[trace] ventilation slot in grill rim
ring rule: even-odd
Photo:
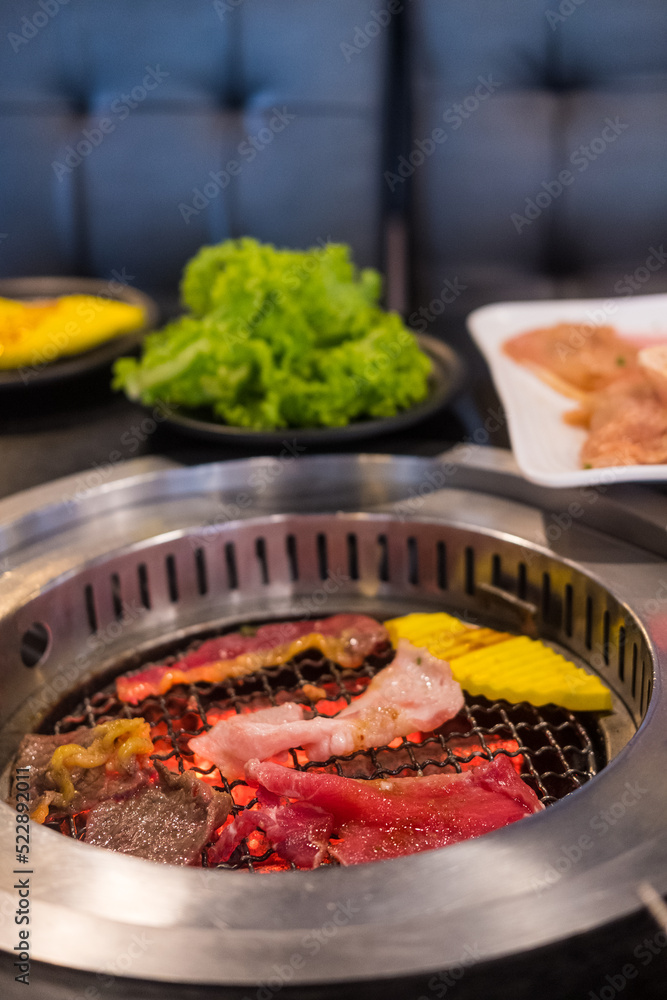
[[[266,542],[265,537],[258,537],[255,541],[255,553],[260,571],[261,581],[263,585],[268,585],[270,581],[269,567],[268,562]]]
[[[619,679],[624,683],[625,677],[625,660],[626,638],[626,628],[622,624],[619,628],[618,637],[618,662],[617,667]]]
[[[170,553],[165,557],[165,566],[169,598],[172,603],[177,603],[179,600],[179,590],[178,581],[176,560],[174,555]]]
[[[564,598],[564,617],[563,626],[565,634],[568,638],[571,638],[573,634],[573,590],[572,585],[568,583],[565,585]]]
[[[418,541],[413,535],[407,538],[407,549],[408,569],[407,574],[408,582],[416,587],[419,583],[419,554]]]
[[[585,603],[585,636],[584,640],[586,649],[591,650],[593,645],[592,639],[593,627],[593,600],[591,596],[587,595]]]
[[[603,614],[602,625],[602,655],[605,663],[608,667],[610,660],[610,614],[608,610],[605,610]]]
[[[114,617],[116,621],[122,620],[124,612],[121,588],[119,573],[112,573],[110,577],[110,584],[113,612]]]
[[[388,541],[386,534],[379,534],[377,540],[379,550],[378,567],[377,573],[379,581],[386,583],[389,582],[390,576]]]
[[[208,592],[208,577],[205,550],[199,546],[194,553],[196,578],[197,584],[197,591],[200,596],[205,596]]]
[[[227,542],[224,548],[226,568],[227,572],[228,586],[231,591],[238,590],[239,586],[235,546],[233,542]]]
[[[448,590],[448,585],[447,549],[445,541],[439,540],[436,544],[437,583],[440,590]]]
[[[542,600],[541,604],[542,616],[545,621],[549,621],[552,601],[551,588],[551,576],[549,572],[545,571],[542,575]]]
[[[519,562],[517,576],[517,596],[522,600],[526,599],[528,591],[528,585],[527,568],[525,562]]]
[[[295,535],[291,533],[286,536],[286,552],[290,577],[291,582],[296,582],[299,578],[299,572],[298,551],[297,540]]]
[[[92,635],[98,631],[98,623],[93,586],[91,584],[87,584],[84,589],[85,612],[90,632]]]
[[[139,589],[139,595],[142,606],[146,610],[150,610],[152,605],[150,590],[150,586],[147,567],[145,563],[141,562],[137,565],[137,577]]]
[[[471,546],[466,546],[464,554],[464,577],[465,575],[464,589],[467,596],[474,596],[476,580],[475,577],[475,549]]]
[[[644,715],[645,697],[647,685],[646,678],[646,661],[642,656],[641,684],[640,691],[640,714]]]
[[[348,570],[350,579],[355,581],[359,579],[358,548],[357,534],[349,532],[347,536]]]
[[[326,581],[328,577],[328,552],[327,535],[321,532],[317,534],[316,543],[318,567],[320,580]]]

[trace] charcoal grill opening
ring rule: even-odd
[[[241,611],[259,596],[275,605],[289,592],[289,611],[309,618],[344,610],[369,611],[381,620],[411,610],[447,609],[473,623],[494,624],[539,634],[579,664],[593,665],[617,693],[612,716],[570,712],[556,706],[539,707],[467,696],[464,711],[435,733],[416,733],[391,745],[324,762],[308,762],[300,750],[290,752],[295,768],[322,768],[355,778],[378,778],[465,769],[504,753],[547,807],[588,783],[630,738],[650,699],[651,681],[640,631],[614,597],[575,568],[506,540],[426,523],[403,523],[382,518],[318,517],[229,524],[202,540],[191,534],[161,540],[103,563],[55,589],[50,598],[71,601],[68,619],[76,621],[86,644],[106,646],[148,624],[171,619],[156,651],[144,649],[106,667],[105,677],[135,667],[149,659],[159,663],[184,647],[184,637],[168,639],[176,623],[195,621],[185,632],[191,641],[214,606]],[[201,769],[187,742],[227,714],[266,707],[284,699],[309,703],[303,685],[325,686],[326,696],[315,705],[318,713],[331,714],[353,698],[391,656],[370,659],[360,670],[346,670],[316,655],[222,684],[181,686],[132,708],[117,700],[113,683],[101,685],[95,671],[82,690],[68,692],[67,709],[51,711],[42,732],[64,732],[121,717],[143,716],[150,724],[157,759],[176,772],[191,768],[210,785],[233,796],[233,815],[254,805],[254,791],[242,781],[230,781],[217,768]],[[261,831],[251,835],[222,867],[267,872],[293,867],[277,858]],[[86,813],[47,825],[85,843]],[[227,617],[223,630],[240,628],[248,619]],[[621,694],[631,694],[629,711]],[[207,846],[202,853],[202,866],[207,864]]]
[[[388,745],[318,762],[308,760],[300,749],[290,751],[292,765],[299,770],[318,769],[357,779],[375,779],[469,769],[502,753],[510,758],[516,769],[547,807],[590,780],[606,762],[602,736],[595,713],[575,713],[554,705],[538,708],[528,703],[514,704],[467,695],[464,710],[433,733],[413,733]],[[179,685],[162,696],[150,696],[134,707],[118,700],[113,683],[87,696],[61,718],[56,711],[43,731],[65,733],[86,725],[93,727],[111,719],[141,717],[150,723],[156,759],[175,771],[191,770],[216,789],[233,795],[232,816],[255,805],[254,790],[242,780],[229,781],[220,768],[198,766],[188,745],[189,739],[211,728],[213,723],[232,714],[257,710],[289,700],[303,702],[318,715],[332,715],[364,690],[371,678],[392,658],[392,650],[368,658],[361,668],[345,669],[315,653],[303,654],[288,663],[219,684]],[[217,866],[222,869],[245,869],[256,873],[296,868],[276,855],[259,832],[237,847],[230,861]],[[66,819],[48,821],[47,826],[76,839],[85,840],[86,812]],[[308,694],[314,684],[321,688],[321,697],[313,704]],[[207,866],[208,844],[202,852],[202,866]]]

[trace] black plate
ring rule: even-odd
[[[39,386],[60,380],[78,376],[109,364],[118,357],[131,351],[139,344],[146,331],[155,327],[159,319],[159,311],[155,301],[140,291],[116,282],[90,278],[50,277],[26,277],[0,280],[0,297],[21,300],[30,300],[76,294],[101,296],[141,307],[146,315],[146,322],[143,328],[110,340],[96,347],[76,355],[55,360],[44,364],[0,371],[0,388]]]
[[[190,411],[186,413],[171,413],[165,423],[193,436],[227,445],[264,446],[277,446],[284,442],[287,436],[291,442],[314,445],[327,445],[376,436],[403,430],[434,414],[450,400],[461,384],[463,375],[463,364],[460,358],[450,347],[433,337],[423,334],[416,334],[420,347],[431,359],[433,366],[428,397],[421,403],[392,417],[350,423],[344,427],[326,428],[286,428],[269,431],[261,431],[231,426],[216,422],[210,418],[210,411]]]

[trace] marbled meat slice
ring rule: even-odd
[[[300,745],[312,760],[324,761],[334,755],[343,756],[356,751],[387,744],[395,738],[412,732],[433,730],[458,713],[464,704],[461,687],[453,678],[448,664],[402,638],[392,662],[376,674],[365,691],[334,717],[304,718],[304,706],[293,703],[221,720],[210,731],[190,740],[190,748],[204,758],[216,764],[230,781],[242,775],[247,761],[254,758],[267,759]]]
[[[495,830],[543,809],[535,793],[522,781],[506,756],[501,754],[468,772],[374,780],[358,780],[320,772],[303,772],[269,762],[250,761],[246,772],[248,781],[259,786],[260,807],[239,814],[212,849],[210,859],[214,864],[227,860],[241,839],[254,829],[262,829],[283,858],[313,868],[327,851],[343,865],[392,858],[441,847]],[[310,865],[304,852],[297,848],[304,843],[311,844]],[[324,838],[329,828],[339,840],[331,845]],[[291,814],[290,799],[300,810],[299,815]],[[302,809],[307,806],[318,811],[307,814]],[[280,805],[263,805],[278,800]],[[308,829],[308,816],[313,820]]]
[[[273,623],[259,627],[253,636],[238,632],[216,637],[207,641],[175,662],[148,666],[133,674],[119,677],[116,681],[118,697],[125,702],[136,704],[148,696],[164,694],[178,683],[215,682],[252,673],[264,667],[278,665],[309,649],[316,649],[345,668],[358,668],[367,657],[389,644],[388,633],[382,624],[367,616],[342,614],[321,620]]]
[[[213,789],[188,770],[182,774],[173,774],[157,762],[158,777],[156,782],[119,801],[109,800],[96,806],[88,813],[85,836],[86,843],[153,861],[169,864],[195,866],[201,864],[201,851],[227,817],[231,806],[230,796]]]
[[[70,744],[76,744],[87,749],[98,738],[99,728],[82,727],[67,733],[53,735],[27,734],[22,740],[17,754],[16,768],[29,768],[29,792],[31,813],[40,798],[48,802],[50,819],[73,815],[111,797],[119,798],[131,794],[149,781],[154,774],[153,766],[147,757],[135,757],[127,768],[92,767],[88,768],[74,767],[71,771],[71,779],[76,792],[69,802],[62,795],[58,784],[49,768],[54,752],[60,747]],[[14,802],[14,792],[9,802]]]

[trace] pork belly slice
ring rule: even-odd
[[[81,727],[68,733],[51,735],[27,734],[20,743],[15,767],[21,769],[29,768],[29,787],[30,811],[34,810],[40,800],[48,810],[49,818],[61,818],[74,815],[112,797],[119,798],[130,794],[148,783],[155,772],[151,762],[146,755],[135,756],[127,762],[127,766],[72,767],[69,776],[74,787],[74,796],[69,798],[63,794],[57,779],[49,768],[55,751],[60,747],[70,744],[76,744],[87,750],[99,737],[101,727]],[[10,803],[15,804],[15,794],[13,790]]]
[[[279,706],[221,720],[210,731],[190,740],[190,748],[202,757],[216,764],[229,781],[242,776],[247,761],[254,758],[265,759],[279,755],[291,748],[302,746],[312,760],[325,761],[332,756],[344,756],[359,750],[385,745],[395,738],[417,731],[431,731],[461,711],[464,701],[461,687],[453,678],[448,664],[402,638],[392,662],[376,674],[363,694],[334,717],[304,718],[305,706],[289,702]]]
[[[225,830],[209,855],[212,864],[227,860],[242,838],[255,829],[262,829],[279,855],[301,867],[316,867],[327,852],[344,865],[393,858],[453,844],[498,829],[543,809],[535,793],[521,780],[507,757],[501,754],[467,772],[365,781],[314,771],[301,772],[275,763],[252,761],[247,766],[247,779],[258,786],[259,807],[240,814]],[[327,830],[340,839],[333,844],[327,842]]]
[[[87,818],[85,837],[86,843],[142,858],[167,864],[197,866],[201,864],[201,851],[227,817],[231,806],[231,796],[215,790],[188,771],[182,774],[174,774],[156,761],[157,782],[139,790],[133,795],[122,800],[106,800],[91,810]]]
[[[322,620],[275,623],[260,626],[253,636],[237,632],[212,638],[174,663],[151,665],[136,673],[116,678],[118,699],[135,705],[148,696],[164,694],[178,683],[188,684],[200,681],[215,682],[252,673],[264,667],[278,665],[309,649],[316,649],[345,668],[358,668],[368,656],[389,644],[388,633],[382,624],[367,615],[338,615]]]

